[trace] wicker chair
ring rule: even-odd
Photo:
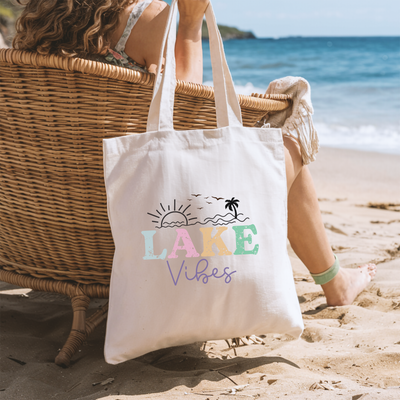
[[[73,311],[72,328],[66,343],[55,359],[57,365],[67,366],[71,358],[94,328],[107,317],[107,304],[86,319],[86,311],[91,298],[108,298],[114,246],[107,215],[106,196],[103,179],[102,138],[145,132],[148,110],[151,99],[154,76],[89,60],[48,56],[3,48],[0,52],[0,280],[23,287],[68,295],[71,299]],[[175,129],[215,128],[216,124],[213,88],[179,81],[176,90],[174,121]],[[268,113],[284,109],[289,105],[290,99],[284,96],[239,95],[244,124],[252,127]]]

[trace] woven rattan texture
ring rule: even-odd
[[[41,56],[14,50],[0,50],[0,263],[3,269],[40,278],[50,278],[88,284],[109,284],[114,246],[108,221],[103,176],[102,139],[145,132],[154,76],[91,61]],[[215,128],[216,124],[213,88],[178,81],[176,94],[174,118],[175,129]],[[268,112],[282,110],[290,104],[288,99],[263,99],[247,96],[239,96],[245,126],[252,126]]]

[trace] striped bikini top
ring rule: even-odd
[[[111,64],[143,72],[148,72],[146,67],[139,64],[128,56],[125,52],[126,43],[130,35],[133,28],[147,7],[151,4],[153,0],[145,0],[135,5],[128,19],[127,24],[121,37],[114,48],[115,49],[108,49],[108,54],[101,61]]]

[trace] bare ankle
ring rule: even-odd
[[[336,276],[329,282],[323,285],[322,288],[325,294],[327,300],[327,304],[331,306],[340,306],[352,304],[355,299],[367,286],[374,277],[376,272],[376,266],[373,264],[368,264],[356,269],[351,269],[341,268]]]

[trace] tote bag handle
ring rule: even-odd
[[[173,0],[171,6],[162,44],[153,92],[153,97],[150,107],[147,125],[147,132],[167,130],[173,130],[173,113],[176,82],[175,48],[176,36],[177,4],[177,0]],[[229,126],[242,126],[242,120],[240,106],[235,91],[231,75],[226,60],[221,36],[218,29],[213,9],[210,2],[205,14],[208,28],[214,87],[217,124],[218,128]],[[161,73],[161,67],[163,59],[165,49],[165,63],[163,75]]]

